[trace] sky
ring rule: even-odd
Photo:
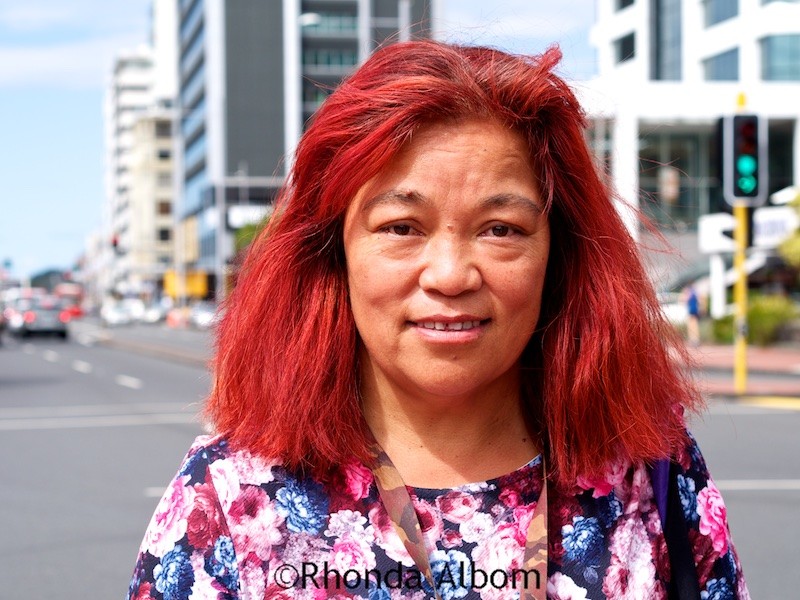
[[[127,0],[118,3],[105,0],[0,0],[0,269],[13,278],[26,278],[50,268],[70,269],[83,252],[86,237],[101,226],[104,197],[103,168],[103,91],[116,53],[147,41],[151,0]],[[489,45],[520,53],[537,53],[558,42],[564,55],[560,71],[569,80],[585,79],[596,73],[596,56],[587,38],[594,19],[594,0],[440,0],[444,2],[439,30],[444,41]]]

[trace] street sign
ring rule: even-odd
[[[800,216],[795,208],[788,206],[769,206],[754,209],[752,220],[752,246],[761,249],[774,249],[800,228]],[[700,216],[698,223],[698,243],[700,252],[708,254],[734,253],[736,246],[733,237],[736,224],[736,219],[730,213],[715,213]]]
[[[698,238],[699,248],[702,253],[711,254],[731,253],[735,251],[735,243],[732,238],[736,222],[735,218],[730,213],[715,213],[700,216],[698,223]]]
[[[792,235],[800,226],[800,218],[795,208],[788,206],[770,206],[756,209],[753,214],[753,246],[761,249],[775,248]]]

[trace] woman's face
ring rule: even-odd
[[[530,163],[528,147],[520,134],[496,123],[477,121],[432,125],[421,130],[389,166],[360,190],[345,215],[344,238],[352,312],[364,347],[362,369],[369,373],[378,392],[409,394],[417,398],[466,398],[517,383],[519,358],[537,323],[550,241],[548,222]]]

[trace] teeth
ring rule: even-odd
[[[480,326],[480,320],[475,321],[457,322],[450,323],[436,322],[421,322],[417,324],[426,329],[444,331],[444,330],[455,331],[461,331],[468,330]]]

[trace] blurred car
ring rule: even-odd
[[[130,324],[132,320],[130,315],[124,306],[117,302],[105,302],[102,306],[100,312],[100,317],[104,326],[112,327]]]
[[[27,337],[31,335],[47,334],[58,336],[66,340],[69,336],[67,325],[71,317],[64,304],[57,299],[45,296],[41,297],[18,299],[11,304],[7,312],[9,333],[19,337]]]
[[[211,302],[201,301],[192,306],[189,313],[189,323],[193,326],[200,329],[207,329],[215,325],[219,319],[219,314],[216,303]]]
[[[144,312],[141,319],[144,323],[158,323],[166,319],[167,315],[167,309],[163,306],[159,304],[151,304],[145,308]]]

